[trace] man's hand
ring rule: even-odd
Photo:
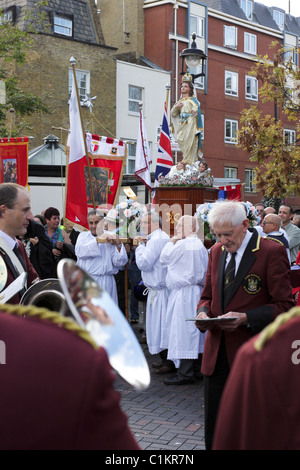
[[[235,320],[230,321],[222,323],[221,322],[217,325],[219,325],[221,329],[228,331],[233,331],[240,326],[249,324],[248,323],[248,319],[246,313],[238,312],[232,312],[232,311],[222,315],[222,318],[231,317],[237,317],[237,319]]]
[[[197,319],[205,320],[211,318],[204,312],[199,312],[197,315],[195,323],[196,326],[199,330],[204,331],[212,329],[214,327],[214,323],[212,322],[204,322],[206,321],[197,322]]]
[[[118,248],[122,247],[121,246],[121,241],[118,235],[114,233],[110,233],[108,232],[104,235],[106,235],[107,242],[111,244],[116,246]]]
[[[147,241],[147,237],[141,236],[136,236],[138,237],[134,237],[134,244],[137,245],[141,242],[145,243],[145,245]]]

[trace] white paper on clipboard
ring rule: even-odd
[[[14,280],[6,289],[1,292],[0,293],[0,304],[3,304],[8,302],[13,296],[19,292],[25,287],[27,276],[27,272],[24,272]]]

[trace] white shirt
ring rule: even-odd
[[[245,250],[252,236],[252,233],[248,231],[247,232],[241,245],[237,251],[236,253],[235,260],[235,274],[237,273],[240,263],[241,260]],[[229,262],[231,258],[231,253],[228,253],[226,258],[225,269],[226,270],[227,265]]]

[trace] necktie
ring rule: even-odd
[[[226,269],[224,274],[223,293],[223,300],[224,306],[227,304],[230,297],[231,289],[235,276],[235,259],[236,253],[231,253],[231,258]]]
[[[19,260],[23,267],[26,272],[26,270],[25,263],[23,258],[21,254],[17,245],[15,245],[15,248],[14,246],[13,251]]]

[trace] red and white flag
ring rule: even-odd
[[[139,129],[138,133],[136,149],[135,168],[135,177],[139,179],[151,190],[152,190],[150,169],[150,165],[152,162],[148,140],[145,126],[144,121],[142,110],[140,109]]]
[[[84,172],[83,170],[86,157],[85,152],[84,137],[82,129],[79,108],[80,104],[78,103],[74,77],[73,75],[72,89],[69,106],[69,111],[70,129],[68,138],[69,156],[69,161],[67,179],[66,202],[66,208],[65,215],[67,219],[85,228],[88,228],[87,218],[88,210],[86,191]]]

